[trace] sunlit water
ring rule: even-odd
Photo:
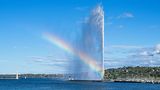
[[[105,82],[106,83],[100,82],[74,82],[58,80],[48,79],[20,79],[18,80],[0,80],[0,90],[160,90],[160,85],[158,84],[153,84],[137,83],[121,83]]]

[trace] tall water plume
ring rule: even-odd
[[[85,21],[82,28],[80,37],[78,45],[75,47],[80,49],[79,50],[79,51],[84,53],[88,56],[92,58],[91,64],[93,61],[94,63],[93,69],[94,67],[99,67],[99,69],[95,70],[91,69],[88,64],[84,64],[83,62],[75,62],[75,72],[78,72],[82,74],[80,75],[79,75],[77,79],[84,80],[101,80],[103,78],[104,70],[104,62],[103,58],[104,48],[104,13],[103,8],[99,5],[97,5],[91,12],[90,16]],[[77,57],[75,59],[83,59],[78,57]],[[83,60],[79,60],[81,61]]]
[[[68,71],[70,71],[71,75],[73,75],[69,77],[76,79],[77,80],[100,80],[103,78],[104,70],[104,63],[103,59],[104,47],[104,13],[102,7],[99,5],[92,10],[90,15],[87,20],[83,23],[82,28],[80,31],[81,32],[76,33],[77,36],[76,37],[73,42],[73,43],[66,42],[65,40],[59,37],[55,34],[47,33],[44,34],[44,38],[50,42],[58,46],[68,52],[74,57],[69,64]]]

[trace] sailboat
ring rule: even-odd
[[[16,79],[19,79],[19,76],[17,72],[16,77]]]

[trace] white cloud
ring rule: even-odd
[[[142,48],[142,46],[130,45],[113,45],[109,47],[116,48],[129,49],[138,49]]]
[[[107,26],[114,24],[111,22],[106,22],[105,25],[109,25]]]
[[[129,12],[125,12],[123,13],[117,17],[118,19],[127,18],[134,18],[134,15],[131,13]]]
[[[111,68],[127,66],[160,66],[160,54],[158,53],[154,53],[155,51],[158,52],[159,49],[160,51],[160,44],[159,44],[152,47],[147,47],[132,45],[116,45],[106,46],[104,49],[105,54],[104,57],[104,63],[106,68]],[[70,63],[74,62],[71,60],[74,60],[73,57],[68,56],[64,56],[60,57],[55,55],[50,55],[48,56],[44,56],[38,57],[40,56],[35,56],[31,57],[33,62],[35,63],[35,62],[42,65],[46,65],[52,67],[64,69],[71,67],[72,67]]]
[[[72,60],[71,57],[67,56],[69,57],[65,56],[67,57],[62,56],[62,57],[48,56],[32,56],[31,59],[32,62],[35,63],[43,65],[52,66],[58,66],[56,65],[61,66],[63,66],[64,64],[64,68],[67,63],[68,65],[71,61]]]
[[[51,72],[58,73],[63,72],[61,73],[68,72],[68,68],[70,67],[70,63],[71,63],[73,59],[71,58],[74,58],[70,56],[66,56],[62,55],[60,58],[57,54],[57,56],[55,55],[51,55],[47,56],[33,56],[29,57],[32,64],[36,64],[35,63],[44,67],[49,67],[51,70]],[[48,69],[47,71],[49,71]]]
[[[88,10],[88,7],[82,6],[80,7],[75,7],[75,10],[82,11],[86,10],[87,8]]]
[[[156,47],[156,53],[160,53],[160,45],[159,43]]]
[[[124,28],[124,25],[119,25],[118,28],[120,29]]]
[[[141,51],[139,55],[146,56],[150,55],[149,54],[147,51],[143,51],[142,53]]]
[[[160,66],[160,55],[158,50],[160,50],[160,46],[159,44],[153,47],[148,47],[127,45],[115,45],[109,46],[105,48],[105,56],[104,54],[105,66],[107,68],[111,68],[127,66]],[[156,54],[155,52],[156,50]]]
[[[119,21],[119,19],[130,19],[135,17],[132,13],[128,12],[125,12],[119,15],[109,16],[106,17],[106,19],[105,26],[109,26],[112,25],[116,24],[117,21]],[[115,27],[120,29],[124,28],[124,25],[116,25]],[[113,24],[113,23],[114,23],[115,24]]]

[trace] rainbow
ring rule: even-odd
[[[70,53],[79,57],[80,59],[81,60],[86,64],[93,70],[97,72],[101,75],[102,78],[103,76],[103,69],[95,62],[97,61],[85,53],[79,50],[77,50],[72,47],[71,46],[71,45],[58,37],[56,35],[49,33],[45,32],[47,33],[43,33],[43,37],[48,41],[53,44],[61,48]]]

